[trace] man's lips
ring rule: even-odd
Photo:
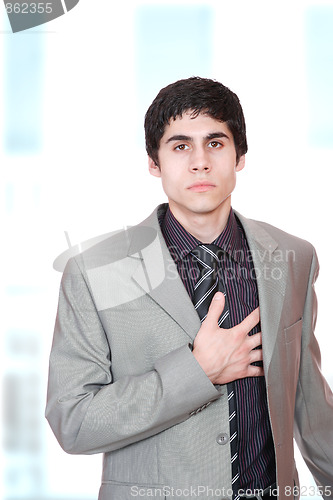
[[[202,192],[209,191],[215,188],[216,187],[214,183],[203,181],[198,181],[200,182],[196,182],[189,186],[188,189],[195,192]]]

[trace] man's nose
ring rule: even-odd
[[[191,171],[209,171],[211,168],[209,155],[207,151],[203,148],[196,148],[192,153],[190,167]]]

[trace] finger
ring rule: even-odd
[[[263,361],[263,354],[262,349],[255,349],[250,352],[250,361],[251,363],[261,361]]]
[[[223,311],[225,303],[225,298],[223,293],[221,292],[217,292],[213,297],[210,306],[208,310],[207,316],[204,322],[207,322],[216,325]]]
[[[240,324],[233,328],[238,328],[246,335],[259,323],[260,319],[260,314],[259,307],[252,311]]]
[[[248,345],[251,350],[254,349],[259,346],[262,345],[262,336],[261,332],[259,332],[252,335],[247,338]]]
[[[248,372],[246,376],[247,377],[259,377],[264,376],[264,371],[263,367],[258,366],[254,366],[250,365],[248,368]]]

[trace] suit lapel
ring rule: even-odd
[[[138,226],[136,230],[132,235],[128,253],[129,257],[138,259],[138,265],[131,278],[157,303],[174,319],[193,341],[198,330],[201,324],[198,315],[188,294],[179,276],[177,268],[163,238],[159,225],[157,217],[157,210],[148,219]],[[148,245],[142,245],[142,231],[145,233],[147,228],[154,230],[154,236]]]
[[[242,224],[245,232],[252,256],[257,279],[258,292],[259,296],[261,329],[263,338],[262,342],[264,366],[267,373],[272,357],[281,318],[281,314],[283,305],[287,280],[282,274],[280,262],[281,258],[277,242],[259,224],[252,220],[247,219],[235,212]]]

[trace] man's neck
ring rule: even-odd
[[[223,231],[227,224],[231,208],[230,202],[227,206],[224,206],[222,210],[206,213],[201,213],[185,212],[177,210],[177,207],[171,205],[170,208],[171,212],[181,225],[191,234],[201,242],[207,244],[213,242]]]

